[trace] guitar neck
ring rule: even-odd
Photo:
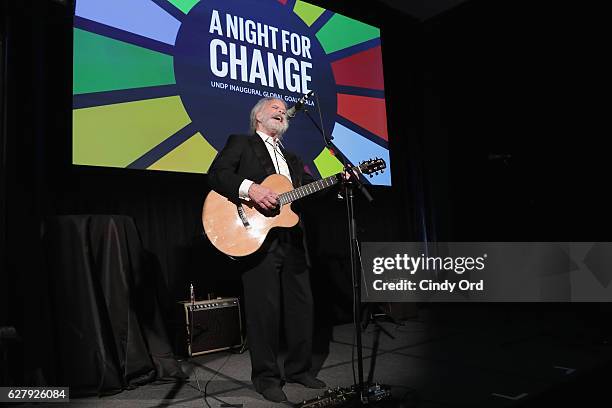
[[[287,204],[322,190],[332,186],[339,182],[338,178],[338,174],[316,181],[279,195],[281,205]]]

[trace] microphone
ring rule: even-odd
[[[287,110],[286,115],[288,119],[290,119],[296,116],[297,112],[304,109],[305,102],[314,94],[314,91],[311,91],[301,97],[296,104]]]

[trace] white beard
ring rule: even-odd
[[[264,119],[262,123],[264,128],[270,131],[273,131],[280,140],[283,134],[287,131],[289,125],[287,121],[285,120],[281,122],[277,120],[272,117],[269,117]]]

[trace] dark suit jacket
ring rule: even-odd
[[[213,162],[208,173],[210,187],[217,192],[231,200],[238,200],[239,188],[244,179],[249,179],[259,184],[268,176],[276,173],[275,168],[264,142],[258,134],[248,135],[240,135],[234,134],[229,136],[225,146],[219,153]],[[281,148],[282,153],[287,161],[294,187],[298,187],[314,181],[311,175],[305,172],[303,163],[296,155]]]
[[[258,134],[244,135],[233,134],[229,136],[225,146],[219,153],[211,165],[208,175],[210,187],[218,193],[233,201],[237,201],[239,197],[239,188],[244,179],[249,179],[259,184],[268,176],[276,173],[275,168],[264,142]],[[289,229],[281,228],[277,231],[271,232],[262,248],[265,252],[274,248],[273,242],[280,236],[284,242],[291,242],[304,248],[307,265],[311,265],[308,253],[303,222],[301,220],[297,226]],[[294,188],[314,181],[313,177],[305,172],[303,162],[296,155],[281,148],[283,154],[288,164]],[[300,202],[292,203],[292,208],[295,212],[300,213]]]

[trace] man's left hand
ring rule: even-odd
[[[349,171],[345,170],[346,171],[343,171],[342,175],[344,179],[345,180],[349,180],[351,177],[351,175]],[[358,174],[355,170],[351,170],[355,178],[359,179],[359,175]]]

